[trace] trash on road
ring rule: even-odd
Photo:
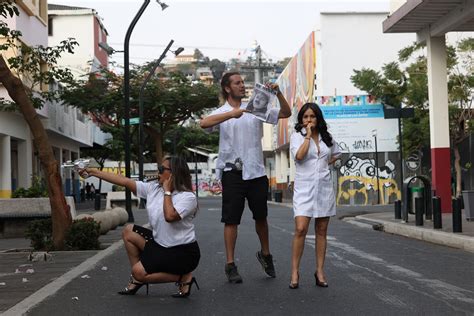
[[[82,275],[81,278],[84,279],[89,279],[90,277],[90,276],[86,274],[87,275]]]
[[[22,282],[24,283],[28,282],[28,279],[26,278],[22,278]]]
[[[70,298],[73,300],[77,300],[78,302],[79,298],[77,296],[75,297]]]
[[[100,269],[103,271],[107,271],[109,269],[105,266],[104,266]]]

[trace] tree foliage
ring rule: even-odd
[[[429,115],[428,92],[427,62],[424,45],[416,43],[400,50],[398,62],[392,62],[384,65],[380,71],[369,69],[354,70],[354,75],[350,77],[356,87],[379,98],[387,105],[398,107],[403,105],[415,108],[415,117],[410,119],[403,119],[403,147],[407,155],[424,147],[429,147]],[[455,47],[447,46],[448,93],[449,119],[449,124],[451,143],[454,153],[457,184],[457,195],[460,194],[460,181],[459,150],[458,145],[469,136],[473,129],[473,113],[472,104],[474,93],[474,38],[465,38],[457,43]]]
[[[161,73],[154,76],[148,83],[144,91],[143,100],[145,131],[147,135],[145,142],[149,149],[152,145],[154,150],[146,150],[155,153],[155,161],[161,161],[163,154],[163,145],[166,135],[177,125],[189,119],[201,116],[203,112],[218,105],[218,89],[214,86],[206,86],[200,83],[193,83],[187,80],[184,74],[178,73]],[[64,98],[70,105],[74,104],[85,112],[90,113],[105,131],[111,132],[114,136],[114,140],[120,141],[122,128],[123,106],[122,76],[103,69],[100,75],[91,75],[88,81],[79,83],[73,88],[64,93]],[[139,111],[139,94],[140,88],[149,68],[145,65],[135,67],[131,72],[130,88],[131,94],[130,117],[138,117]],[[137,126],[134,124],[131,132],[132,138],[137,136]],[[137,149],[132,148],[132,152],[137,153]]]

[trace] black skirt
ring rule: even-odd
[[[154,241],[152,231],[143,227],[134,224],[133,231],[144,237],[146,241],[144,249],[140,254],[140,260],[145,270],[148,274],[162,272],[173,274],[182,275],[189,273],[195,270],[198,265],[200,258],[200,250],[197,241],[190,243],[167,248],[162,246]]]

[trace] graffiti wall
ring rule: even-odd
[[[298,111],[304,103],[313,101],[315,67],[316,63],[315,36],[314,32],[311,33],[298,52],[291,60],[276,82],[279,86],[282,93],[292,108],[292,116],[287,119],[281,119],[275,129],[276,137],[274,137],[275,143],[273,148],[277,148],[288,143],[295,124]]]
[[[211,196],[220,196],[222,192],[222,189],[221,182],[214,178],[209,180],[203,179],[199,179],[198,182],[198,194],[200,197]],[[195,183],[193,183],[193,191],[195,191],[196,187]]]
[[[380,204],[385,204],[392,203],[396,200],[401,198],[401,194],[399,168],[399,158],[398,153],[380,153],[377,166],[374,153],[358,153],[356,154],[343,154],[340,161],[335,166],[335,172],[337,175],[337,205],[366,205],[377,204],[380,198]]]

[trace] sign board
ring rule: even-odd
[[[131,125],[135,125],[139,124],[140,120],[139,117],[133,117],[135,118],[130,118],[129,120],[129,124]],[[121,121],[122,126],[123,125],[125,125],[125,121],[123,118]]]
[[[328,125],[328,129],[338,143],[342,151],[348,153],[358,153],[375,152],[375,140],[374,133],[376,133],[378,152],[394,152],[399,150],[397,141],[398,131],[398,127],[397,120],[384,119],[384,109],[381,103],[367,95],[359,96],[342,96],[318,97],[318,102]]]

